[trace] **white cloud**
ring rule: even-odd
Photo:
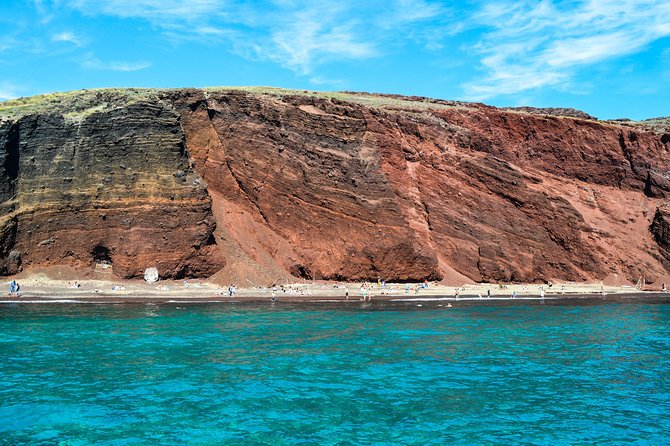
[[[157,25],[166,20],[171,21],[194,21],[199,20],[212,14],[216,14],[224,8],[225,2],[221,0],[191,0],[187,1],[181,0],[65,0],[64,3],[70,7],[89,15],[111,15],[124,18],[140,18],[145,19]]]
[[[406,0],[357,2],[344,0],[324,0],[320,2],[301,1],[280,3],[281,8],[271,11],[256,11],[252,23],[265,31],[245,42],[250,36],[244,35],[236,40],[235,49],[246,58],[251,54],[259,58],[273,61],[302,75],[312,75],[317,68],[326,63],[378,57],[384,54],[393,44],[403,40],[409,35],[416,35],[428,45],[428,29],[416,32],[419,23],[424,22],[443,12],[444,8],[437,3],[424,0]]]
[[[351,0],[322,0],[317,2],[306,0],[273,0],[266,2],[246,2],[239,0],[194,0],[186,2],[182,0],[62,0],[62,3],[87,15],[111,15],[124,18],[136,18],[146,20],[175,42],[194,40],[211,44],[224,44],[228,50],[248,59],[272,61],[301,75],[312,76],[318,67],[329,62],[370,58],[380,55],[388,42],[396,40],[399,35],[417,35],[429,45],[435,46],[430,29],[423,30],[417,25],[444,12],[441,2],[430,0],[373,0],[366,2]]]
[[[318,76],[314,76],[309,78],[309,82],[314,85],[339,85],[341,86],[345,84],[345,82],[341,80],[337,79],[326,78]]]
[[[8,100],[13,99],[18,97],[21,89],[15,85],[9,82],[4,81],[0,83],[0,100]]]
[[[74,44],[76,46],[82,46],[82,39],[73,33],[68,31],[55,34],[51,37],[52,42],[66,42]]]
[[[377,21],[380,26],[391,29],[395,28],[400,24],[404,24],[418,22],[436,17],[436,16],[444,14],[445,10],[441,4],[428,2],[423,0],[397,0],[388,3],[386,11],[381,13]]]
[[[53,20],[55,16],[51,11],[48,4],[45,4],[45,1],[41,0],[34,0],[33,2],[34,6],[40,17],[40,24],[47,24]]]
[[[151,66],[150,62],[143,61],[139,62],[115,61],[102,61],[99,59],[91,56],[82,62],[82,67],[86,69],[97,70],[129,72],[145,69]]]
[[[534,1],[527,0],[519,2],[487,2],[472,19],[487,30],[478,44],[471,50],[480,57],[484,78],[462,85],[468,99],[481,100],[501,95],[517,94],[544,87],[563,88],[574,80],[580,69],[600,62],[634,53],[643,49],[651,42],[670,35],[670,3],[666,0],[580,0],[559,4],[550,0]]]
[[[0,52],[3,52],[13,48],[17,45],[17,41],[15,37],[13,36],[6,35],[4,36],[0,36]]]
[[[374,45],[357,38],[355,22],[341,23],[337,18],[337,13],[314,9],[296,13],[270,30],[270,45],[264,45],[260,38],[256,41],[255,49],[260,56],[274,61],[300,74],[310,74],[313,70],[314,65],[331,60],[341,60],[373,57],[378,53]]]

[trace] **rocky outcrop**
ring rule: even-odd
[[[104,91],[75,93],[33,103],[0,106],[0,163],[3,167],[0,200],[4,217],[0,241],[3,274],[34,266],[64,263],[84,268],[110,260],[117,275],[140,278],[145,268],[156,265],[162,277],[218,276],[222,280],[251,273],[268,282],[290,275],[310,279],[353,280],[371,279],[468,281],[623,280],[652,282],[668,275],[657,211],[670,192],[668,148],[663,136],[631,123],[598,122],[580,114],[554,110],[502,110],[480,104],[363,94],[322,94],[292,91],[227,89],[223,90]]]
[[[665,205],[656,209],[650,228],[650,230],[659,248],[659,260],[665,264],[666,268],[670,268],[670,210],[667,205]]]
[[[107,97],[103,93],[98,101],[112,99],[117,102],[101,110],[53,109],[2,122],[0,126],[0,151],[4,168],[1,195],[3,209],[0,271],[4,274],[13,274],[22,266],[66,264],[83,269],[93,268],[98,263],[111,263],[115,274],[123,278],[141,277],[146,267],[156,265],[164,278],[214,274],[223,264],[211,236],[215,226],[205,185],[189,165],[177,112],[157,102],[137,100],[128,103],[125,97]]]
[[[541,108],[522,106],[524,107],[512,107],[508,110],[514,110],[529,113],[543,115],[552,115],[557,116],[572,117],[591,120],[596,120],[598,119],[580,110],[569,108]]]

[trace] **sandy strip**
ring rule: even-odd
[[[191,280],[183,281],[161,281],[152,285],[140,280],[86,280],[70,281],[53,279],[41,273],[15,278],[21,285],[21,297],[0,295],[0,303],[11,304],[36,304],[49,303],[72,304],[80,303],[139,304],[143,303],[170,304],[224,304],[271,303],[272,287],[238,288],[235,297],[229,297],[227,287],[204,281]],[[572,301],[587,302],[625,302],[634,301],[657,302],[670,302],[670,294],[659,291],[641,291],[628,285],[610,286],[599,283],[556,283],[551,286],[538,284],[468,284],[461,286],[454,286],[432,283],[426,288],[416,284],[387,284],[382,288],[376,283],[370,285],[367,293],[372,303],[399,306],[412,304],[446,302],[456,305],[474,305],[549,302],[559,303]],[[277,285],[276,297],[277,303],[347,305],[370,302],[361,300],[360,283],[304,282],[291,284]],[[540,295],[543,289],[545,294],[544,300]],[[12,278],[4,278],[7,284]]]

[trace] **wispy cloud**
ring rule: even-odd
[[[611,59],[627,55],[641,50],[654,41],[670,35],[670,3],[666,0],[581,0],[558,4],[550,0],[534,1],[527,0],[519,2],[487,2],[473,17],[473,21],[486,29],[480,42],[470,50],[480,57],[483,78],[462,85],[468,99],[481,100],[496,96],[517,94],[544,87],[564,88],[572,82],[580,69]]]
[[[4,36],[0,36],[0,52],[3,52],[15,47],[17,44],[17,40],[15,36],[9,35],[2,35]]]
[[[446,10],[441,3],[430,2],[423,0],[395,0],[387,3],[386,8],[380,12],[376,20],[379,26],[390,29],[394,29],[400,24],[405,24],[423,21],[444,14]]]
[[[313,76],[309,78],[309,82],[314,85],[339,85],[341,86],[346,84],[343,80],[337,79],[326,78],[318,76]]]
[[[78,36],[72,32],[68,31],[57,33],[51,36],[51,42],[65,42],[74,44],[76,46],[83,46],[83,40]]]
[[[279,0],[257,3],[238,0],[197,0],[186,2],[179,0],[63,0],[64,4],[89,15],[109,15],[146,20],[174,41],[195,40],[211,44],[224,44],[229,51],[251,60],[269,60],[302,75],[317,79],[314,71],[323,64],[340,61],[371,58],[383,54],[388,43],[398,39],[398,35],[417,34],[415,25],[445,12],[438,0],[403,0],[358,2],[354,0],[323,0],[316,2],[305,0]]]
[[[280,7],[268,15],[267,11],[256,11],[257,20],[266,31],[252,39],[252,52],[260,58],[271,60],[302,75],[308,75],[317,80],[320,76],[312,76],[316,68],[326,63],[350,60],[375,58],[384,55],[393,44],[415,34],[416,24],[426,21],[443,12],[443,7],[437,3],[424,0],[406,0],[358,2],[343,0],[326,0],[319,2],[300,1],[278,3]],[[242,47],[244,52],[250,50],[237,42],[236,49]]]
[[[52,21],[55,15],[51,10],[49,6],[48,1],[42,0],[33,0],[33,4],[40,17],[40,24],[47,24]]]
[[[63,3],[88,15],[110,15],[125,18],[142,18],[158,25],[166,21],[171,22],[198,21],[205,17],[221,13],[224,9],[227,2],[220,0],[191,0],[187,1],[181,0],[65,0]]]
[[[255,42],[255,49],[261,57],[272,60],[292,70],[304,75],[312,73],[314,65],[333,60],[357,59],[373,57],[378,53],[373,43],[359,39],[356,33],[357,22],[342,20],[339,16],[341,12],[336,6],[324,9],[318,8],[296,11],[281,22],[269,28],[270,40],[266,43],[259,39]]]
[[[9,100],[18,97],[21,89],[14,84],[6,81],[2,81],[4,82],[0,82],[0,100]]]
[[[90,56],[81,63],[82,67],[86,69],[95,70],[101,70],[125,72],[130,72],[145,69],[151,66],[151,63],[146,61],[135,62],[121,61],[103,61],[94,57]]]

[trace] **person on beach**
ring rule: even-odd
[[[10,284],[10,293],[9,293],[11,297],[18,297],[19,295],[20,286],[17,281],[12,280],[12,281]]]
[[[487,298],[491,298],[491,290],[490,287],[487,291]]]
[[[515,289],[512,294],[512,299],[515,299],[517,297],[517,293]]]
[[[545,292],[543,287],[541,285],[540,290],[540,295],[543,300],[545,296]]]

